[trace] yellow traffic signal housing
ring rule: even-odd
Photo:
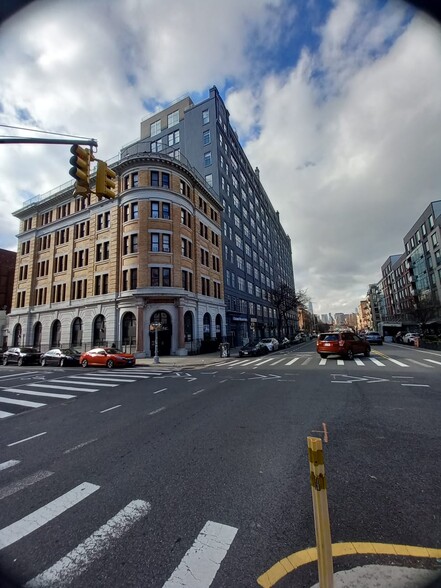
[[[89,150],[83,148],[79,145],[73,145],[70,150],[73,155],[70,159],[70,163],[72,166],[68,173],[76,180],[74,195],[83,194],[88,194],[90,191],[89,183],[90,169],[90,162],[91,156]]]
[[[98,160],[97,162],[96,185],[96,193],[98,197],[104,197],[110,199],[114,199],[116,196],[116,181],[115,179],[117,175],[116,172],[109,168],[105,162]]]

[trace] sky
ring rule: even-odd
[[[380,0],[166,0],[75,0],[38,0],[10,17],[0,27],[0,124],[32,128],[96,138],[100,159],[115,157],[122,146],[139,138],[140,120],[187,94],[196,102],[208,97],[209,88],[216,85],[227,105],[231,122],[253,167],[260,167],[260,179],[287,233],[291,237],[296,288],[306,290],[316,313],[353,312],[371,284],[381,280],[381,266],[390,255],[402,253],[404,236],[431,201],[441,199],[441,29],[438,23],[400,2]],[[17,250],[18,221],[12,215],[26,200],[69,182],[69,146],[0,145],[0,248]],[[0,127],[0,135],[36,135]]]

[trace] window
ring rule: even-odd
[[[40,288],[36,289],[35,294],[35,305],[41,305],[46,304],[47,300],[47,289],[45,286],[44,288]]]
[[[206,167],[212,165],[212,155],[211,151],[204,153],[204,166]]]
[[[193,291],[193,277],[192,273],[186,270],[182,270],[182,286],[184,290],[189,291]]]
[[[124,215],[123,219],[125,223],[126,222],[130,220],[135,220],[139,218],[139,215],[138,202],[133,202],[124,206]]]
[[[170,204],[168,203],[163,203],[162,206],[162,218],[166,219],[170,219]]]
[[[235,234],[235,241],[236,245],[239,249],[243,250],[243,243],[242,239],[239,235]]]
[[[162,237],[162,251],[165,252],[170,252],[170,235],[168,234],[163,234]]]
[[[191,228],[191,216],[189,212],[186,209],[182,208],[181,209],[181,223],[185,225],[190,228]]]
[[[202,120],[203,124],[205,124],[209,123],[209,110],[207,109],[202,111]]]
[[[241,291],[245,291],[245,280],[240,276],[238,276],[237,279],[238,289]]]
[[[159,172],[157,171],[151,171],[151,186],[154,186],[159,187]]]
[[[19,308],[24,307],[26,304],[26,291],[19,291],[17,294],[17,302],[16,307]]]
[[[192,258],[192,243],[188,240],[184,238],[181,238],[181,255],[184,257]]]
[[[152,233],[151,236],[151,251],[154,252],[159,252],[159,233]]]
[[[423,223],[421,227],[421,231],[424,238],[427,234],[427,232],[425,223]]]
[[[211,133],[209,129],[208,129],[203,132],[203,144],[206,145],[210,144],[211,142]]]
[[[245,266],[244,265],[244,259],[240,255],[236,255],[236,262],[237,266],[240,270],[244,270]],[[213,269],[215,269],[214,267]]]
[[[151,217],[157,219],[159,218],[159,202],[154,201],[156,202],[151,202]]]
[[[437,247],[438,245],[438,237],[436,233],[433,233],[431,236],[432,243],[434,247]]]
[[[206,250],[202,248],[200,249],[201,263],[201,264],[206,266],[209,267],[209,252]]]
[[[54,284],[52,290],[52,298],[51,302],[56,303],[65,301],[66,293],[66,284],[64,283],[62,284]]]
[[[183,195],[187,195],[185,196],[190,197],[190,187],[182,180],[180,180],[180,193]]]
[[[162,268],[162,286],[165,287],[170,287],[171,285],[171,272],[170,268]]]
[[[433,215],[430,215],[428,219],[429,225],[431,230],[432,229],[434,228],[434,222]]]
[[[32,227],[32,216],[31,218],[25,219],[24,222],[24,226],[23,230],[26,231],[30,230]]]
[[[159,267],[152,267],[151,270],[151,286],[154,287],[158,287],[160,286],[159,275]]]
[[[73,261],[73,265],[74,269],[84,267],[88,265],[88,249],[83,249],[85,250],[74,251]]]
[[[169,188],[170,186],[170,174],[166,173],[162,173],[162,187]]]
[[[74,225],[74,238],[77,239],[82,238],[89,235],[90,231],[90,221],[85,221]]]
[[[208,174],[205,176],[205,180],[208,186],[209,185],[211,188],[213,185],[213,178],[212,174]]]
[[[96,276],[95,277],[95,295],[106,294],[108,293],[108,274],[104,274]]]
[[[169,128],[179,123],[179,111],[177,110],[168,115],[168,126]]]
[[[40,218],[41,220],[41,225],[45,225],[50,223],[51,222],[52,222],[53,211],[52,210],[45,213],[42,213]]]
[[[168,146],[172,146],[180,142],[180,132],[181,131],[177,130],[172,133],[168,134],[168,138],[167,136],[168,142]]]
[[[154,122],[150,125],[151,127],[150,135],[153,136],[154,136],[160,133],[161,131],[161,121],[159,120]]]
[[[27,279],[28,271],[28,265],[23,265],[25,266],[20,266],[19,273],[19,280],[25,280]]]
[[[54,259],[54,273],[58,273],[62,272],[67,271],[68,260],[68,256],[66,255],[61,255],[63,256],[59,256]],[[47,273],[45,274],[40,274],[43,275],[47,275]],[[43,264],[46,262],[42,262]],[[37,268],[37,272],[38,274],[38,270]]]
[[[247,283],[248,293],[252,295],[253,293],[253,286],[252,282],[248,281]]]
[[[201,278],[201,291],[203,295],[210,296],[210,281],[208,278],[202,277]]]
[[[214,231],[212,231],[211,234],[211,239],[213,244],[217,246],[219,246],[219,238],[218,234],[214,233]]]

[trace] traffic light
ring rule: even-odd
[[[109,168],[105,162],[98,160],[97,162],[96,185],[96,193],[99,198],[104,196],[105,198],[112,199],[116,198],[116,172]]]
[[[89,181],[89,170],[91,154],[89,150],[83,148],[79,145],[73,145],[70,150],[73,155],[70,159],[70,163],[72,166],[68,173],[76,180],[74,195],[78,195],[80,194],[85,195],[90,192]]]

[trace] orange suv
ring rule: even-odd
[[[317,351],[322,358],[326,358],[330,355],[336,355],[343,356],[348,359],[353,359],[356,354],[364,354],[367,358],[370,354],[371,348],[369,343],[352,332],[328,332],[319,335],[316,344]]]

